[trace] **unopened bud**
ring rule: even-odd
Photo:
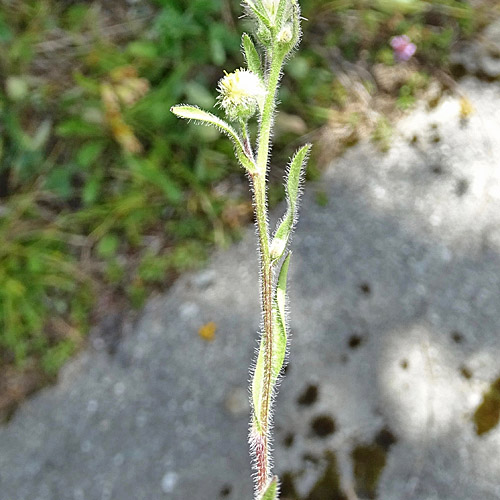
[[[269,15],[269,18],[272,24],[276,25],[277,18],[280,0],[262,0],[262,2]],[[281,15],[283,18],[279,20],[281,24],[282,23],[288,20],[291,14],[292,4],[290,0],[287,0],[284,10]]]
[[[286,26],[282,28],[280,32],[278,34],[278,42],[285,44],[289,43],[292,40],[293,36],[293,30],[291,25],[287,24]]]

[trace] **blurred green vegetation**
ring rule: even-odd
[[[136,3],[39,0],[0,3],[0,366],[34,364],[53,375],[79,345],[101,297],[125,297],[138,308],[153,288],[170,283],[179,273],[200,265],[213,245],[228,245],[238,234],[238,229],[252,217],[245,179],[233,160],[231,146],[210,129],[179,122],[168,110],[174,103],[189,102],[209,109],[215,104],[215,88],[223,68],[229,71],[241,66],[240,35],[247,21],[240,22],[240,0],[154,0]],[[291,62],[280,97],[287,115],[299,118],[299,127],[287,125],[277,137],[277,164],[284,163],[304,133],[325,125],[332,109],[346,109],[351,93],[332,68],[331,49],[346,63],[395,65],[389,37],[405,33],[417,44],[416,71],[396,92],[395,101],[402,109],[412,105],[417,90],[425,86],[434,70],[446,71],[450,45],[460,38],[473,36],[486,20],[487,10],[477,10],[458,0],[423,1],[417,0],[302,0],[303,13],[306,18],[303,47]],[[373,137],[387,149],[391,131],[389,120],[379,119]],[[280,187],[270,189],[272,202],[283,197]],[[309,175],[319,172],[313,161]],[[347,120],[356,127],[356,115]]]

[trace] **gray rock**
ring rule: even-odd
[[[453,64],[463,66],[468,74],[483,74],[495,79],[500,76],[500,18],[488,25],[477,40],[457,43],[451,52],[450,59]]]

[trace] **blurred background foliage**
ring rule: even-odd
[[[181,272],[199,266],[213,246],[227,246],[251,218],[251,205],[244,177],[233,160],[231,146],[211,129],[181,123],[168,111],[171,105],[185,101],[210,109],[215,103],[215,87],[225,68],[228,72],[242,65],[239,37],[248,20],[240,20],[239,0],[154,0],[139,2],[120,0],[0,0],[0,374],[0,396],[8,378],[37,372],[36,379],[53,377],[67,358],[81,345],[89,325],[117,308],[140,307],[150,291],[168,285]],[[307,135],[313,139],[322,137],[322,130],[341,130],[327,148],[317,148],[308,175],[316,178],[324,161],[356,141],[364,129],[385,150],[391,138],[390,114],[395,110],[409,108],[434,79],[451,78],[448,60],[451,46],[459,39],[473,37],[487,21],[492,3],[483,2],[476,6],[457,0],[302,0],[305,31],[301,51],[291,60],[280,96],[283,113],[278,117],[271,203],[283,197],[279,181],[286,159]],[[417,53],[410,64],[397,65],[389,41],[392,36],[406,33],[417,46]],[[14,394],[28,392],[35,384],[24,381]],[[363,97],[382,96],[383,107],[369,103]],[[383,84],[384,75],[393,75],[393,83]],[[328,202],[319,191],[318,204]]]

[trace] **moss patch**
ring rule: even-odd
[[[497,380],[493,382],[489,389],[485,394],[481,403],[474,414],[473,419],[476,428],[476,432],[478,435],[482,435],[497,426],[500,420],[500,377]]]
[[[378,481],[381,473],[386,464],[386,450],[380,444],[374,443],[367,445],[362,445],[355,448],[352,453],[354,465],[354,473],[357,493],[361,496],[371,498],[375,498]]]
[[[306,500],[346,500],[346,498],[341,491],[336,457],[333,452],[327,450],[325,457],[327,461],[327,465],[324,472],[307,497]]]

